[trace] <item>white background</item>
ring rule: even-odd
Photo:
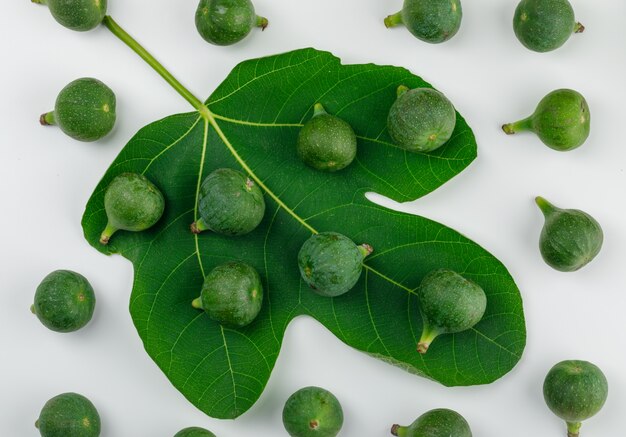
[[[0,382],[0,437],[25,437],[39,435],[33,424],[47,398],[71,390],[86,394],[97,405],[103,420],[102,437],[170,436],[185,426],[200,425],[221,436],[285,436],[280,417],[284,400],[299,387],[316,384],[332,390],[342,402],[346,416],[343,436],[386,436],[392,422],[408,423],[426,410],[437,407],[455,408],[470,421],[475,436],[498,437],[565,436],[563,424],[545,408],[541,388],[546,371],[559,360],[575,358],[593,361],[605,371],[610,383],[610,397],[603,411],[583,426],[583,437],[622,436],[626,390],[625,307],[626,188],[624,135],[626,91],[626,4],[621,0],[573,1],[578,17],[587,27],[585,34],[574,36],[561,50],[541,55],[526,50],[516,41],[511,24],[516,0],[465,0],[463,25],[457,37],[442,45],[429,45],[416,40],[405,29],[386,30],[381,19],[401,8],[401,0],[256,0],[257,11],[270,18],[270,27],[263,33],[256,30],[245,42],[228,48],[209,46],[194,29],[195,0],[110,0],[109,12],[201,98],[206,97],[241,60],[310,46],[335,52],[347,63],[395,64],[406,67],[443,90],[474,129],[479,145],[479,158],[464,172],[437,191],[413,203],[394,207],[438,220],[474,239],[506,263],[523,293],[529,343],[520,363],[509,375],[489,386],[450,389],[411,375],[346,347],[315,321],[301,317],[291,324],[268,387],[257,404],[237,421],[219,421],[206,417],[179,394],[145,353],[127,310],[132,278],[131,264],[120,257],[104,257],[86,244],[79,224],[85,203],[102,175],[129,138],[142,126],[170,114],[189,111],[190,107],[133,53],[103,28],[83,35],[61,28],[44,8],[23,0],[5,0],[0,18]],[[534,195],[543,195],[558,205],[583,209],[597,218],[605,230],[606,243],[599,257],[582,271],[570,274],[554,272],[542,262],[536,246],[543,219],[533,202]],[[57,92],[68,82],[82,76],[96,76],[113,88],[118,98],[118,123],[113,134],[101,142],[85,144],[68,139],[57,129],[38,126],[38,115],[52,108]],[[500,130],[500,124],[528,115],[545,93],[566,86],[585,94],[592,111],[592,135],[583,147],[567,154],[551,151],[530,134],[507,138]],[[87,276],[97,291],[98,304],[93,322],[79,333],[62,335],[46,330],[29,311],[36,285],[49,271],[61,268],[77,270]]]

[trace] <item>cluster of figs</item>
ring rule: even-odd
[[[209,174],[201,184],[195,221],[189,226],[192,233],[212,232],[232,238],[249,234],[262,223],[265,213],[264,185],[253,175],[222,167]],[[479,285],[452,270],[440,269],[426,274],[417,290],[424,329],[416,349],[424,355],[438,335],[468,331],[482,319],[487,306],[487,295]],[[454,133],[457,117],[454,106],[442,93],[431,88],[410,89],[400,85],[387,119],[388,132],[397,147],[412,153],[430,153],[444,146]],[[350,291],[359,281],[366,257],[375,249],[368,244],[358,244],[338,232],[316,232],[301,245],[297,261],[301,279],[318,295],[336,298]],[[215,267],[204,279],[200,296],[190,303],[220,324],[236,329],[250,325],[257,317],[263,305],[263,281],[256,268],[242,261],[233,261]],[[69,83],[58,95],[54,109],[39,118],[42,125],[58,125],[64,133],[79,141],[97,141],[111,132],[116,120],[116,96],[110,88],[95,78],[82,78]],[[602,229],[595,219],[581,210],[560,209],[539,196],[536,201],[546,219],[540,238],[540,251],[547,264],[560,271],[575,271],[588,264],[600,251],[603,239]],[[554,366],[544,381],[544,397],[550,409],[567,423],[568,437],[577,437],[583,420],[593,416],[602,408],[608,393],[607,380],[599,368],[586,361],[565,361]],[[560,89],[545,96],[531,116],[502,127],[507,134],[532,130],[547,146],[559,151],[570,151],[584,144],[590,133],[590,111],[585,98],[574,90]],[[165,210],[165,198],[157,186],[140,173],[121,173],[108,184],[103,201],[108,220],[99,241],[106,246],[117,231],[141,232],[158,223]],[[59,332],[73,332],[85,326],[92,318],[96,302],[94,291],[86,278],[70,270],[58,270],[48,275],[37,288],[32,311],[47,328]],[[316,103],[311,118],[301,129],[293,153],[306,165],[318,171],[337,172],[349,166],[357,156],[357,137],[351,125]],[[562,46],[572,34],[584,31],[568,0],[522,0],[515,11],[514,30],[521,43],[532,51],[547,52]],[[305,387],[288,398],[283,411],[283,426],[292,437],[335,437],[343,426],[343,412],[337,397],[320,387]],[[269,20],[256,14],[251,0],[201,0],[196,13],[196,26],[202,38],[215,45],[231,45],[245,38],[255,26],[265,29]],[[460,0],[405,0],[401,11],[384,19],[387,28],[403,24],[415,37],[430,43],[442,43],[457,34],[463,17]],[[36,424],[43,437],[99,437],[100,419],[96,408],[85,396],[67,392],[47,401]],[[468,422],[453,410],[439,409],[425,413],[409,426],[393,425],[391,434],[403,437],[472,437]],[[54,18],[65,27],[78,31],[88,31],[99,25],[105,17],[108,0],[32,0],[47,5]],[[185,428],[174,437],[216,437],[210,432],[201,428]]]

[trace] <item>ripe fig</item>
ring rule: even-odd
[[[64,393],[51,399],[45,404],[35,425],[39,430],[42,437],[98,437],[100,433],[101,424],[98,412],[93,404],[85,397],[79,394],[73,393]]]
[[[525,131],[533,132],[549,147],[558,151],[569,151],[579,147],[586,141],[590,133],[590,126],[591,114],[585,98],[579,93],[573,90],[565,89],[560,89],[550,93],[541,100],[533,114],[529,117],[513,123],[503,125],[502,129],[509,135]]]
[[[295,392],[287,401],[283,410],[283,422],[286,430],[291,437],[335,437],[339,432],[343,425],[343,411],[339,402],[335,396],[327,390],[317,387],[306,387]]]
[[[301,160],[314,169],[332,172],[340,170],[350,165],[356,156],[357,150],[357,140],[356,135],[349,124],[336,116],[328,114],[319,102],[315,107],[313,118],[304,125],[299,134],[297,144],[297,153]]]
[[[106,14],[107,6],[107,0],[32,0],[33,3],[47,5],[52,15],[56,21],[65,27],[77,31],[88,31],[97,27],[103,20]]]
[[[231,236],[240,236],[252,232],[262,221],[265,211],[265,202],[262,191],[254,181],[242,173],[233,169],[223,168],[214,171],[204,179],[200,189],[198,209],[199,219],[191,225],[192,232],[198,234],[203,231],[208,230],[221,234]]]
[[[239,328],[247,326],[254,321],[261,309],[263,301],[263,290],[260,277],[256,269],[243,262],[230,262],[221,265],[212,270],[205,278],[200,297],[193,301],[192,305],[198,309],[203,309],[210,318],[225,326]]]
[[[41,125],[58,125],[65,134],[79,141],[88,142],[99,140],[111,132],[115,124],[116,118],[116,97],[112,90],[99,80],[92,78],[81,78],[72,82],[62,89],[56,100],[54,111],[41,115],[40,120]]]
[[[486,309],[487,299],[484,291],[479,285],[450,270],[441,269],[429,273],[422,281],[417,291],[423,320],[423,331],[417,349],[419,353],[425,354],[436,337],[442,334],[455,333],[461,332],[469,329],[476,325],[482,318]]]
[[[516,8],[513,23],[515,33],[520,42],[529,49],[538,52],[548,52],[563,46],[573,33],[580,33],[584,31],[584,26],[575,20],[574,10],[568,0],[522,0]]]
[[[393,27],[404,24],[411,33],[420,40],[430,43],[441,43],[446,41],[453,37],[458,31],[460,27],[462,19],[462,9],[460,0],[405,0],[401,11],[395,14],[388,16],[384,21],[387,28]]]
[[[436,409],[428,412],[416,419],[410,426],[406,427],[394,425],[391,430],[391,435],[402,437],[473,437],[468,423],[462,416],[453,410],[445,409]]]
[[[104,204],[108,220],[107,226],[101,234],[100,243],[106,245],[114,233],[120,230],[138,232],[148,229],[158,222],[164,211],[165,203],[163,195],[158,188],[143,175],[134,173],[124,173],[115,177],[108,186],[104,198]]]
[[[559,363],[552,368],[546,377],[543,388],[544,398],[551,411],[566,422],[568,431],[568,437],[578,437],[582,422],[598,413],[604,405],[608,395],[608,382],[602,371],[594,364],[584,361],[569,360]]]
[[[536,202],[545,217],[545,223],[541,233],[539,246],[543,258],[547,264],[557,270],[565,272],[572,272],[578,270],[586,265],[594,259],[600,251],[603,243],[603,232],[601,227],[595,219],[583,211],[571,209],[560,209],[541,197],[537,197]]]
[[[190,427],[182,430],[177,433],[174,437],[217,437],[213,433],[205,429],[197,427]]]
[[[31,311],[36,315],[43,325],[54,331],[64,333],[76,331],[85,326],[92,318],[95,306],[96,300],[93,288],[85,277],[75,272],[66,270],[57,270],[46,276],[37,288]]]
[[[365,244],[358,246],[346,236],[335,232],[323,232],[312,236],[302,246],[298,255],[298,263],[302,279],[318,294],[327,297],[336,297],[344,294],[354,287],[360,277],[364,258],[373,252],[372,246]]]
[[[197,29],[201,36],[209,43],[222,46],[231,45],[243,40],[251,31],[255,26],[259,27],[263,30],[268,26],[268,19],[256,15],[254,6],[250,0],[201,0],[196,12],[195,21]]]
[[[389,132],[392,138],[400,147],[412,152],[431,152],[444,145],[451,137],[456,125],[456,111],[451,102],[439,91],[429,88],[419,88],[410,90],[404,86],[400,86],[397,93],[398,97],[389,112],[387,124]]]

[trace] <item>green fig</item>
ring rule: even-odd
[[[509,135],[525,131],[533,132],[549,147],[558,151],[568,151],[578,148],[586,141],[590,133],[591,114],[585,98],[579,93],[573,90],[565,89],[560,89],[550,93],[541,100],[533,114],[529,117],[513,123],[503,125],[502,129]]]
[[[259,27],[263,30],[268,26],[268,19],[256,15],[254,6],[250,0],[201,0],[196,11],[195,21],[197,29],[201,36],[209,43],[222,46],[231,45],[243,40],[251,31],[255,26]]]
[[[45,404],[35,425],[39,430],[42,437],[98,437],[100,433],[101,424],[98,412],[93,404],[85,397],[79,394],[73,393],[64,393],[51,399]]]
[[[423,331],[417,349],[419,353],[425,354],[436,337],[442,334],[455,333],[461,332],[469,329],[476,325],[482,318],[486,309],[487,299],[484,291],[479,285],[450,270],[442,269],[429,273],[422,281],[417,291],[423,320]]]
[[[608,395],[608,382],[602,371],[594,364],[584,361],[571,360],[559,363],[552,368],[546,377],[543,388],[544,398],[551,411],[567,423],[568,437],[578,437],[582,422],[598,413],[604,405]]]
[[[107,0],[32,0],[33,3],[47,5],[54,19],[63,26],[72,30],[79,31],[88,31],[97,27],[103,20],[106,14],[107,6]]]
[[[320,295],[328,297],[336,297],[346,293],[355,286],[360,277],[364,259],[374,250],[368,244],[356,245],[350,238],[335,232],[323,232],[311,236],[302,246],[298,255],[298,264],[302,278],[313,291]]]
[[[472,433],[468,423],[462,416],[453,410],[445,409],[436,409],[428,412],[422,415],[414,421],[411,425],[406,427],[398,425],[393,425],[391,432],[392,435],[402,437],[472,437]]]
[[[520,42],[529,49],[538,52],[548,52],[563,46],[573,33],[581,33],[585,29],[583,25],[575,20],[574,10],[568,0],[522,0],[516,8],[513,23],[515,33]]]
[[[85,277],[75,272],[66,270],[59,270],[51,273],[44,278],[37,288],[31,310],[38,318],[44,326],[54,331],[64,333],[77,331],[86,325],[92,318],[94,311],[96,300],[93,288]]]
[[[163,195],[158,188],[143,175],[134,173],[124,173],[115,177],[107,187],[104,198],[104,205],[108,220],[107,226],[101,234],[100,243],[106,245],[114,233],[120,230],[139,232],[148,229],[158,222],[164,211],[165,203]]]
[[[404,86],[400,86],[397,93],[398,97],[389,112],[387,124],[389,132],[392,138],[400,147],[412,152],[431,152],[444,145],[451,137],[456,125],[456,111],[451,102],[439,91],[429,88],[419,88],[410,90]]]
[[[401,11],[395,14],[388,16],[384,21],[387,28],[393,27],[404,24],[411,33],[420,40],[430,43],[442,43],[452,38],[458,31],[460,27],[463,13],[460,0],[405,0]]]
[[[285,429],[291,437],[335,437],[339,432],[343,425],[343,411],[340,403],[336,397],[327,390],[317,387],[306,387],[295,392],[287,401],[283,410],[283,421]]]
[[[177,433],[174,437],[217,437],[213,433],[205,429],[197,427],[190,427],[182,430]]]
[[[116,117],[116,97],[112,90],[99,80],[92,78],[81,78],[72,82],[62,89],[56,100],[55,110],[41,115],[40,120],[41,125],[58,125],[65,134],[78,141],[91,142],[101,139],[110,133],[115,125]]]
[[[313,118],[304,125],[299,134],[297,144],[297,153],[301,160],[314,169],[332,172],[340,170],[350,165],[356,156],[357,150],[357,140],[356,135],[349,124],[336,116],[328,114],[319,102],[315,107]]]
[[[260,277],[256,269],[241,261],[222,264],[211,271],[204,280],[200,297],[194,300],[192,304],[195,308],[204,310],[210,318],[225,326],[239,328],[245,327],[254,321],[261,309],[263,301],[263,290]]]
[[[535,200],[545,217],[545,223],[541,233],[539,246],[542,256],[546,263],[558,271],[571,272],[578,270],[586,265],[594,259],[600,251],[603,243],[603,232],[599,223],[592,217],[583,211],[571,209],[560,209],[541,197],[537,197]]]
[[[239,171],[223,168],[214,171],[204,179],[200,189],[198,209],[199,219],[191,225],[192,232],[198,234],[203,231],[208,230],[221,234],[231,236],[239,236],[247,234],[256,229],[263,219],[265,212],[265,202],[262,191],[254,181]]]

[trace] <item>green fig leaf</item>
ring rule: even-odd
[[[307,49],[240,63],[206,102],[214,118],[193,113],[173,115],[139,130],[112,164],[89,201],[82,222],[87,241],[104,254],[119,253],[133,263],[135,275],[130,305],[131,315],[147,352],[178,390],[207,415],[219,418],[235,418],[248,410],[262,394],[275,364],[288,323],[301,314],[317,319],[347,345],[406,370],[449,386],[487,384],[505,375],[518,363],[525,345],[526,333],[520,292],[504,266],[484,249],[451,229],[427,219],[386,209],[365,199],[366,192],[377,192],[396,201],[409,201],[426,195],[465,169],[476,157],[476,141],[470,128],[459,114],[456,131],[449,143],[431,154],[410,153],[392,145],[386,129],[387,112],[395,99],[397,86],[431,86],[403,68],[371,65],[344,65],[330,53]],[[429,271],[440,268],[453,269],[482,286],[488,297],[488,308],[482,321],[471,331],[439,337],[424,357],[415,351],[422,325],[415,289]],[[209,173],[224,166],[250,173],[265,190],[267,212],[259,228],[244,237],[227,237],[208,232],[195,236],[188,228],[195,218],[200,184]],[[301,280],[296,259],[300,247],[313,232],[336,231],[374,247],[357,287],[339,298],[323,298],[310,291]],[[223,328],[190,305],[199,295],[204,276],[216,266],[229,260],[241,260],[257,268],[263,280],[265,299],[259,318],[241,330]],[[113,177],[124,172],[143,173],[159,187],[166,198],[166,213],[156,226],[142,233],[118,232],[105,247],[97,241],[107,221],[103,206],[104,191]],[[306,166],[297,157],[295,144],[302,124],[311,117],[316,102],[352,125],[358,137],[358,155],[350,167],[336,173],[318,172]]]

